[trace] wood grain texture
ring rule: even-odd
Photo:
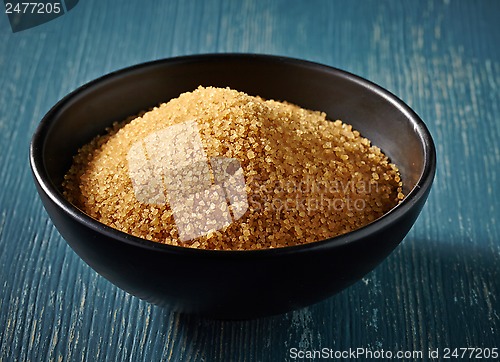
[[[12,34],[4,13],[0,17],[0,361],[270,361],[291,360],[289,348],[346,350],[350,348],[421,351],[449,347],[500,347],[500,239],[498,222],[500,171],[500,48],[499,1],[375,1],[351,2],[322,0],[306,1],[278,0],[262,1],[196,0],[151,2],[82,0],[70,13],[36,28]],[[150,305],[126,294],[97,275],[73,253],[51,224],[35,192],[28,165],[28,144],[37,123],[56,101],[76,87],[107,72],[144,61],[178,55],[210,52],[256,52],[298,57],[338,67],[368,78],[393,92],[414,108],[427,124],[437,143],[438,170],[434,186],[424,211],[404,242],[384,263],[354,286],[323,302],[289,314],[263,319],[239,322],[212,321],[174,313]]]

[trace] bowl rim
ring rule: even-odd
[[[427,127],[417,113],[391,92],[366,79],[344,70],[327,65],[307,60],[275,55],[244,53],[208,53],[173,57],[144,62],[110,72],[80,86],[59,100],[44,116],[37,127],[30,142],[29,159],[34,178],[38,185],[54,204],[75,221],[106,237],[149,250],[184,255],[240,258],[267,257],[275,257],[304,252],[319,251],[338,247],[364,239],[372,233],[382,231],[398,221],[424,197],[431,186],[436,172],[436,151],[433,139]],[[424,153],[424,164],[423,171],[416,184],[399,204],[377,219],[362,227],[341,235],[326,239],[294,246],[253,250],[211,250],[164,244],[137,237],[113,228],[94,219],[66,200],[50,178],[46,170],[43,156],[46,136],[57,114],[76,97],[88,91],[102,82],[147,68],[166,65],[183,64],[191,62],[202,62],[230,60],[253,60],[281,63],[331,73],[362,86],[388,102],[398,109],[413,126],[419,137]]]

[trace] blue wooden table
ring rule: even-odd
[[[348,356],[349,349],[375,354],[406,351],[409,360],[437,360],[458,348],[459,357],[449,360],[468,360],[470,350],[461,358],[462,348],[478,348],[483,357],[500,347],[500,193],[500,1],[391,1],[275,0],[265,1],[193,0],[183,1],[81,0],[72,10],[54,20],[14,34],[1,6],[0,26],[0,361],[162,361],[266,361],[299,360],[300,354],[322,349],[348,360],[365,360],[362,354]],[[41,117],[64,95],[86,82],[111,71],[145,61],[173,56],[209,52],[254,52],[297,57],[338,67],[369,79],[392,91],[414,108],[428,126],[437,144],[438,170],[433,190],[420,218],[398,249],[362,281],[324,302],[287,314],[264,319],[235,322],[207,320],[158,308],[129,295],[107,282],[78,258],[53,227],[35,191],[28,164],[28,143]]]

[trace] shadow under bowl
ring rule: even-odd
[[[435,148],[430,134],[421,119],[406,105],[391,93],[368,81],[338,69],[301,60],[273,56],[244,54],[212,54],[173,58],[146,63],[114,72],[82,86],[59,101],[44,117],[35,132],[30,147],[30,162],[36,186],[47,212],[60,233],[77,254],[98,273],[122,289],[142,299],[180,312],[195,313],[214,318],[233,319],[254,318],[287,312],[317,302],[342,290],[360,279],[378,265],[401,242],[416,220],[426,200],[433,181],[436,165]],[[209,251],[165,245],[137,238],[109,227],[91,218],[64,199],[61,184],[77,150],[114,123],[200,86],[228,87],[268,99],[285,100],[306,108],[325,112],[330,119],[340,119],[350,124],[384,151],[399,168],[407,195],[402,203],[377,220],[362,228],[338,237],[303,245],[278,249],[251,251]]]

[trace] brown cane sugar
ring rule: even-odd
[[[96,137],[77,152],[63,183],[65,197],[90,216],[107,225],[135,236],[165,244],[218,250],[246,250],[283,247],[312,242],[340,235],[364,226],[386,213],[403,199],[402,184],[398,170],[379,149],[348,124],[327,120],[324,113],[304,109],[292,104],[264,99],[226,88],[200,87],[130,120],[114,124],[105,134]]]

